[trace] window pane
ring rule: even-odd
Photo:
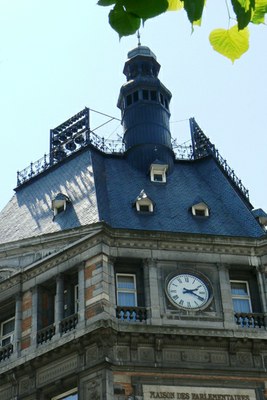
[[[135,302],[135,293],[131,293],[119,292],[118,295],[118,305],[122,306],[126,306],[133,307],[136,305]]]
[[[231,290],[233,295],[244,296],[248,296],[247,286],[245,282],[235,282],[231,284]]]
[[[233,301],[234,311],[238,313],[247,313],[251,312],[251,309],[249,300],[243,299],[233,299]]]
[[[119,289],[123,288],[124,289],[135,289],[134,278],[133,276],[118,276],[118,282],[117,280],[118,287]]]
[[[14,319],[11,320],[3,323],[3,336],[4,336],[8,334],[13,332],[14,331],[15,321]]]

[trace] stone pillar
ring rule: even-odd
[[[160,300],[161,296],[159,292],[159,288],[158,284],[160,280],[158,278],[158,273],[157,264],[155,260],[152,259],[147,261],[147,264],[144,269],[145,293],[149,293],[146,297],[147,307],[149,307],[149,311],[150,319],[151,323],[157,325],[161,325],[162,323],[160,315],[160,305],[161,307]]]
[[[266,314],[267,312],[267,303],[266,305],[267,299],[267,288],[265,284],[265,274],[264,269],[258,268],[256,268],[257,283],[258,285],[260,296],[262,307],[262,312]]]
[[[37,346],[37,341],[38,321],[38,286],[35,286],[35,287],[31,289],[32,297],[32,320],[31,339],[31,343],[33,346]]]
[[[22,321],[22,295],[20,292],[16,297],[15,317],[15,321],[14,340],[14,345],[15,347],[14,352],[17,352],[17,355],[20,356],[21,345],[21,341]]]
[[[223,317],[223,321],[225,329],[235,329],[236,325],[234,319],[234,313],[232,299],[231,289],[230,284],[230,280],[228,268],[225,265],[221,264],[218,267],[219,273],[219,277],[221,296],[222,305]]]
[[[78,324],[84,324],[85,318],[85,283],[84,270],[84,266],[85,265],[81,264],[78,269],[78,316]]]
[[[64,279],[62,275],[58,275],[56,279],[56,287],[55,306],[55,320],[56,334],[60,333],[60,323],[63,318],[63,314],[64,310],[63,311],[64,305]]]

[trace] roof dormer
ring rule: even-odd
[[[134,205],[137,211],[143,213],[153,213],[154,209],[154,204],[152,200],[148,197],[144,190],[142,190],[136,199],[133,205]]]
[[[164,163],[159,160],[156,160],[151,164],[150,169],[150,178],[152,182],[165,183],[166,183],[166,174],[168,167],[168,165]]]
[[[209,217],[210,213],[209,207],[208,206],[202,199],[198,198],[197,198],[194,203],[191,207],[191,211],[193,216],[205,217]]]
[[[66,211],[67,205],[70,201],[69,197],[65,195],[62,193],[58,193],[52,201],[52,208],[54,215],[54,217],[60,213]]]
[[[266,230],[267,230],[267,215],[261,208],[259,209],[253,210],[252,212],[254,216],[262,227]]]

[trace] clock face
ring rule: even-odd
[[[166,290],[169,300],[176,306],[183,309],[190,310],[195,310],[203,308],[206,306],[210,299],[210,293],[207,284],[203,280],[196,276],[191,274],[179,274],[174,277],[168,282]]]

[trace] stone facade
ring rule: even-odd
[[[80,399],[146,400],[156,398],[172,398],[186,400],[245,400],[264,399],[265,393],[267,360],[266,311],[266,264],[267,240],[232,239],[217,237],[197,237],[193,235],[120,231],[100,223],[83,231],[79,238],[73,242],[70,232],[51,236],[57,249],[68,236],[70,244],[62,249],[20,268],[18,272],[0,282],[0,308],[10,319],[15,313],[16,323],[12,348],[8,354],[1,349],[0,369],[1,373],[0,400],[50,400],[77,388]],[[179,271],[193,271],[201,273],[210,280],[212,288],[212,301],[205,310],[185,311],[174,306],[166,295],[166,280],[170,274]],[[252,280],[251,287],[258,288],[254,302],[261,304],[257,314],[263,318],[263,326],[240,324],[235,320],[230,287],[231,275],[235,278],[237,273],[240,279]],[[137,281],[144,296],[144,303],[135,307],[134,314],[125,307],[118,315],[116,301],[116,272],[121,273],[125,264],[125,273],[140,274],[142,279]],[[41,326],[39,317],[42,312],[41,298],[45,292],[53,293],[54,309],[52,324]],[[70,315],[64,316],[65,296],[71,281],[78,285],[78,308]],[[27,248],[19,243],[9,254],[10,263],[27,252]],[[139,319],[139,308],[147,312]],[[5,304],[12,304],[9,315]],[[41,240],[45,246],[46,237]]]

